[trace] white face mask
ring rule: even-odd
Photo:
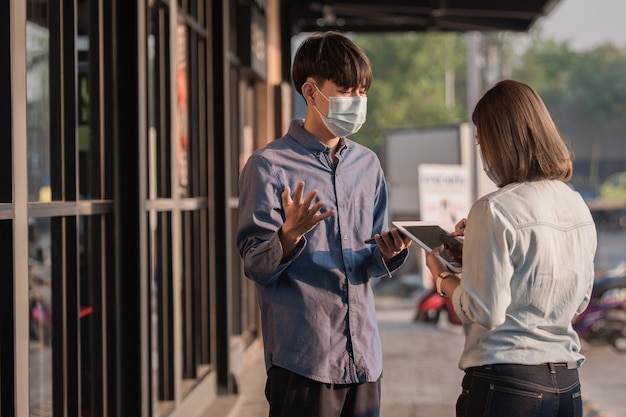
[[[479,153],[482,161],[483,169],[485,173],[492,182],[499,186],[501,182],[501,180],[497,174],[490,168],[483,155],[480,146],[478,146]]]
[[[366,120],[367,106],[367,97],[363,96],[341,97],[328,97],[324,95],[314,83],[316,88],[324,98],[328,99],[329,105],[328,116],[322,115],[320,111],[314,106],[326,127],[332,134],[338,137],[344,137],[357,132]]]

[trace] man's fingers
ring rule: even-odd
[[[334,210],[329,210],[325,212],[315,216],[316,223],[321,221],[334,215]]]
[[[324,205],[324,202],[322,201],[318,201],[317,203],[312,206],[307,206],[309,207],[309,211],[313,213],[317,213]],[[308,203],[304,203],[306,207]],[[310,205],[310,202],[309,203]]]
[[[302,203],[304,206],[309,207],[310,207],[318,192],[315,189],[310,192]],[[319,204],[319,203],[320,202],[316,203]]]
[[[296,204],[309,209],[310,210],[314,208],[310,206],[317,195],[317,190],[312,190],[303,201],[304,189],[305,184],[304,181],[299,181],[294,190],[293,200],[292,200],[289,186],[285,186],[282,196],[283,200],[283,204],[295,203]],[[321,206],[319,202],[315,205],[320,205],[315,211],[319,210]]]
[[[320,200],[313,204],[314,200],[318,194],[317,190],[311,190],[304,200],[301,199],[304,193],[304,181],[299,181],[294,190],[293,201],[292,198],[289,186],[286,185],[282,193],[283,207],[293,206],[294,209],[299,212],[306,215],[316,223],[329,217],[334,214],[334,210],[330,210],[320,214],[316,214],[324,207],[324,202]]]
[[[329,210],[323,213],[319,213],[319,211],[323,208],[324,204],[324,202],[323,201],[319,201],[313,206],[309,208],[309,212],[313,215],[313,219],[316,223],[329,217],[333,215],[334,214],[334,210]]]
[[[282,197],[283,207],[285,207],[292,203],[290,192],[290,188],[287,184],[284,189],[282,193]]]
[[[301,203],[303,194],[304,190],[304,181],[299,181],[294,191],[294,201],[297,203]]]

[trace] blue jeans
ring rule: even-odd
[[[462,384],[462,392],[458,398],[456,406],[456,417],[582,417],[583,409],[578,371],[576,368],[569,369],[567,364],[554,364],[531,365],[501,364],[488,365],[466,369]]]

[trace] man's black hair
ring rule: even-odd
[[[302,86],[310,76],[321,86],[324,81],[329,80],[341,87],[349,89],[356,88],[363,88],[367,91],[371,85],[372,77],[372,72],[369,60],[361,48],[346,36],[336,31],[329,31],[325,32],[317,32],[306,39],[300,46],[295,55],[292,70],[292,78],[296,89],[302,96]]]

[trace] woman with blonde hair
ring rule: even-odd
[[[513,80],[503,80],[487,91],[475,107],[472,118],[476,128],[476,138],[485,171],[499,189],[474,202],[467,219],[460,220],[451,236],[464,236],[462,275],[458,276],[447,270],[437,256],[441,247],[427,255],[427,266],[437,279],[437,289],[442,296],[451,297],[456,312],[462,321],[465,334],[465,346],[458,365],[465,373],[456,407],[458,416],[568,416],[583,415],[578,367],[584,362],[579,339],[571,325],[573,317],[582,312],[589,302],[594,274],[594,259],[597,241],[596,229],[588,208],[580,195],[564,183],[572,176],[572,158],[541,98],[529,85]]]

